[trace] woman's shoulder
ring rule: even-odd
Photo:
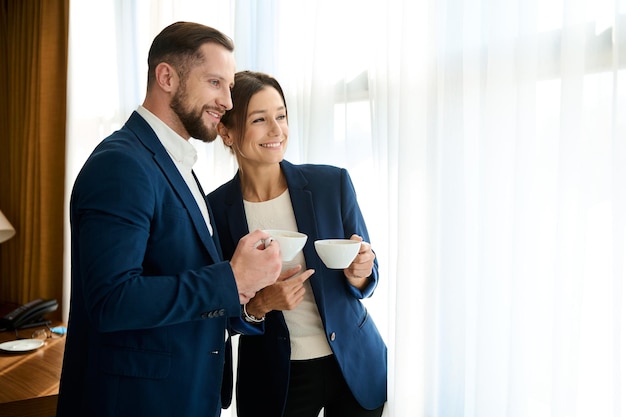
[[[283,161],[283,168],[288,175],[290,171],[303,173],[302,174],[309,178],[319,178],[320,175],[325,176],[339,176],[347,172],[344,168],[336,166],[324,164],[313,164],[309,163],[303,164],[293,164],[287,161]]]
[[[236,191],[238,188],[237,181],[237,177],[234,178],[219,186],[212,191],[208,193],[207,198],[211,201],[215,200],[216,201],[223,201],[227,195],[233,194],[233,186]]]

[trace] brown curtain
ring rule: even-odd
[[[21,304],[35,298],[55,298],[61,303],[63,280],[64,191],[65,166],[66,99],[69,13],[69,0],[0,0],[0,77],[4,91],[0,95],[0,208],[16,230],[16,236],[0,245],[0,301]],[[61,318],[59,309],[55,318]]]

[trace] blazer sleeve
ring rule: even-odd
[[[240,309],[238,293],[230,263],[212,259],[200,240],[187,211],[176,192],[154,161],[151,153],[109,145],[92,155],[77,178],[72,195],[71,210],[73,258],[73,280],[80,280],[81,292],[92,325],[102,332],[155,327],[220,316],[239,316]]]
[[[356,234],[362,237],[364,241],[369,243],[370,239],[366,224],[357,199],[356,191],[350,176],[346,169],[340,169],[341,198],[342,212],[342,218],[345,236],[348,239],[352,234]],[[375,258],[371,276],[368,279],[368,284],[361,290],[347,283],[350,293],[357,298],[366,298],[371,297],[378,284],[379,275],[378,274],[378,262]]]

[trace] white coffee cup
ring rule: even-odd
[[[323,239],[314,242],[315,248],[319,256],[325,265],[330,269],[345,269],[350,265],[357,255],[361,245],[361,241],[346,239]]]
[[[299,232],[271,229],[273,230],[264,230],[271,238],[279,243],[283,262],[288,262],[294,259],[298,252],[302,250],[307,240],[307,235]]]

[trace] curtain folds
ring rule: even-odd
[[[0,207],[16,229],[16,236],[0,246],[0,300],[23,304],[33,298],[52,298],[61,299],[63,283],[63,199],[59,197],[64,196],[67,51],[69,16],[69,0],[26,2],[9,0],[2,2],[0,14],[2,32],[2,74],[7,92],[0,99],[4,152],[0,153]]]
[[[391,415],[476,416],[623,416],[626,412],[624,389],[625,324],[624,289],[624,137],[624,71],[619,52],[626,45],[618,30],[625,10],[623,2],[564,2],[441,0],[415,6],[409,0],[391,6],[386,51],[400,50],[396,58],[378,64],[376,84],[385,88],[370,95],[374,107],[382,103],[373,122],[383,127],[377,140],[386,141],[396,154],[389,155],[389,189],[405,190],[392,198],[400,211],[391,213],[390,240],[398,242],[394,293],[395,305]],[[417,261],[414,253],[401,254],[409,246],[425,257]],[[399,62],[403,71],[387,75],[394,62]],[[411,274],[419,283],[405,282]],[[396,133],[399,139],[397,148],[392,145]],[[416,384],[418,395],[410,395]]]

